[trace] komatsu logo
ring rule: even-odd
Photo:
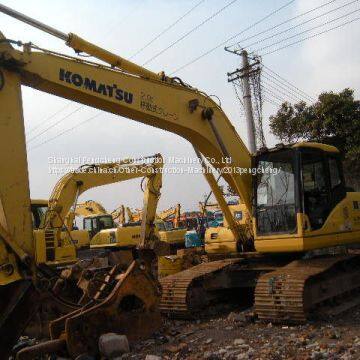
[[[110,98],[114,98],[120,101],[124,101],[130,105],[133,101],[133,94],[129,92],[125,91],[121,89],[115,84],[110,85],[102,83],[98,83],[94,80],[76,73],[71,72],[60,68],[59,79],[66,82],[74,85],[77,87],[81,87],[87,90],[89,90],[95,93],[101,94]]]

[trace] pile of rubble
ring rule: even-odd
[[[254,319],[249,312],[233,312],[226,316],[194,322],[180,321],[168,321],[165,325],[163,331],[153,338],[135,345],[130,353],[122,355],[122,359],[170,360],[175,359],[206,359],[211,360],[230,359],[257,359],[261,360],[274,359],[360,359],[360,307],[336,319],[330,319],[297,326],[287,326],[262,323]]]
[[[360,306],[338,318],[329,319],[296,326],[271,324],[258,321],[249,310],[202,320],[192,321],[165,320],[162,330],[151,338],[144,341],[129,345],[126,336],[114,334],[104,334],[99,341],[99,348],[103,360],[131,360],[168,360],[187,359],[230,360],[257,359],[261,360],[274,359],[299,359],[303,360],[336,359],[348,360],[353,359],[360,359]],[[91,357],[84,355],[76,360],[96,360]],[[66,360],[61,357],[56,360]]]

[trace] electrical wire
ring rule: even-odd
[[[229,48],[233,47],[237,45],[237,46],[241,47],[240,43],[246,41],[250,40],[261,35],[284,25],[294,20],[309,14],[339,0],[332,0],[328,2],[317,7],[311,9],[296,16],[286,20],[276,25],[248,37],[244,39],[240,40],[226,47]]]
[[[40,143],[35,145],[27,151],[29,151],[29,152],[37,148],[54,140],[63,135],[68,133],[81,126],[87,123],[100,116],[101,114],[101,112],[99,112],[93,116],[86,119],[74,126],[70,128],[63,131],[55,136],[44,141]]]
[[[324,13],[310,19],[304,21],[291,27],[276,33],[269,36],[256,41],[250,44],[248,44],[242,47],[248,49],[255,45],[259,44],[265,41],[273,38],[293,30],[301,26],[318,19],[326,15],[330,14],[346,7],[355,3],[359,1],[360,0],[354,0],[350,2],[342,5],[336,8],[330,10]],[[351,12],[343,16],[344,17],[353,13]],[[336,19],[336,20],[341,19],[341,17]],[[311,29],[310,30],[306,30],[306,31],[310,31]],[[328,24],[327,22],[324,24]]]
[[[49,122],[50,120],[63,111],[71,105],[73,104],[70,102],[58,110],[57,111],[46,118],[40,123],[27,131],[26,134],[27,135],[31,134],[33,132],[43,125]]]
[[[290,82],[282,76],[277,73],[269,67],[263,64],[263,67],[273,74],[272,76],[275,78],[275,76],[281,80],[277,80],[279,81],[282,80],[283,84],[287,84],[290,87],[296,90],[304,95],[308,97],[313,101],[314,101],[314,98]],[[268,72],[267,74],[269,75]]]
[[[284,92],[278,88],[280,87],[279,86],[267,80],[267,79],[264,75],[264,79],[265,77],[266,81],[264,81],[265,85],[269,87],[278,93],[293,100],[294,101],[304,101],[304,99],[296,96],[288,92],[289,93]],[[286,89],[285,90],[286,92]]]
[[[213,19],[222,12],[233,4],[239,0],[231,0],[229,3],[224,6],[208,17],[199,24],[194,27],[179,38],[175,41],[173,42],[165,48],[157,53],[142,64],[142,66],[146,65],[151,62],[158,57],[171,48],[177,44],[204,25],[208,22]]]
[[[282,97],[277,94],[276,94],[267,88],[266,89],[263,85],[262,87],[262,90],[267,94],[278,101],[282,102],[280,103],[287,102],[289,101],[287,99]]]
[[[236,34],[228,38],[212,48],[198,56],[189,62],[183,65],[172,71],[169,75],[172,75],[177,72],[191,65],[206,56],[213,52],[238,36],[253,28],[258,25],[272,16],[276,14],[291,4],[295,2],[295,0],[293,0],[288,2],[279,8],[271,12],[265,16]]]
[[[281,107],[281,104],[277,103],[274,101],[270,99],[266,96],[263,96],[264,101],[271,104],[276,107]]]
[[[40,136],[50,130],[57,125],[68,118],[75,113],[81,110],[84,106],[84,105],[78,107],[70,113],[63,117],[59,120],[53,124],[43,130],[39,133],[28,140],[27,143],[28,144],[39,137]]]
[[[324,26],[328,25],[341,19],[349,16],[360,11],[360,9],[359,9],[352,11],[343,15],[343,16],[330,20],[324,23],[311,28],[301,32],[293,35],[289,37],[278,41],[271,44],[258,49],[254,52],[258,53],[262,52],[262,51],[289,40],[301,35],[309,32]],[[345,25],[357,20],[359,18],[356,18],[352,20],[341,24],[335,27],[326,30],[304,39],[295,42],[287,45],[276,50],[268,52],[268,53],[262,55],[267,55],[274,52],[278,51],[282,49],[306,40],[330,31],[338,28]]]
[[[335,30],[347,25],[348,25],[356,21],[360,20],[360,17],[358,17],[343,23],[339,25],[323,31],[308,37],[304,38],[292,43],[288,44],[287,45],[268,52],[262,55],[263,56],[265,56],[279,51],[282,50],[291,46],[305,41],[316,37],[329,32],[333,30]]]
[[[170,30],[188,15],[203,3],[205,2],[205,0],[201,0],[198,2],[186,12],[181,16],[178,19],[163,30],[157,35],[138,50],[132,55],[129,58],[130,60],[136,56],[148,47],[163,35]]]
[[[269,69],[268,71],[263,69],[262,74],[262,75],[270,81],[269,77],[271,78],[272,82],[277,84],[280,87],[287,91],[291,92],[295,95],[302,97],[307,101],[315,102],[316,100],[315,98],[307,94],[303,91],[299,89],[292,84],[290,83],[286,80],[280,80],[284,78],[281,78],[279,74],[277,78],[269,72]]]

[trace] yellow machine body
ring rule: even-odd
[[[106,229],[102,230],[93,236],[90,242],[90,248],[108,247],[106,246],[123,248],[130,247],[135,247],[138,243],[140,239],[141,229],[141,225],[135,226],[118,227],[113,229]]]
[[[45,264],[49,266],[62,266],[73,263],[77,261],[76,247],[72,243],[68,243],[62,236],[63,233],[59,233],[53,230],[34,230],[34,238],[36,261],[37,265],[41,264]]]
[[[185,229],[177,229],[175,228],[171,230],[163,231],[159,230],[158,232],[161,240],[172,245],[179,245],[183,246],[185,243],[185,235],[187,230]]]
[[[205,236],[205,251],[209,253],[233,253],[239,251],[238,239],[234,237],[234,233],[230,229],[226,218],[224,218],[224,226],[214,227],[210,227],[206,229]],[[250,216],[245,204],[241,203],[236,205],[229,205],[229,209],[238,227],[242,228],[245,233],[249,227],[250,221]]]
[[[268,236],[256,236],[255,240],[255,244],[257,251],[266,253],[271,252],[283,253],[284,252],[300,252],[318,249],[343,245],[360,243],[360,193],[354,192],[346,193],[346,198],[341,201],[331,212],[327,218],[324,224],[320,229],[312,230],[309,224],[309,220],[307,215],[301,213],[297,214],[297,231],[293,234],[288,234]],[[256,228],[256,221],[254,218],[254,228]]]
[[[106,246],[115,247],[132,247],[136,246],[139,241],[140,237],[141,229],[140,225],[132,225],[130,226],[120,226],[116,228],[112,229],[108,229],[102,230],[93,236],[90,241],[90,248],[108,247]],[[161,230],[162,228],[157,220],[155,223],[155,228],[154,232],[158,238],[162,241],[167,243],[171,245],[184,245],[186,229]]]

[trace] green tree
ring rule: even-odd
[[[325,92],[320,95],[317,102],[309,105],[304,102],[300,102],[293,105],[289,103],[283,103],[276,114],[270,117],[270,126],[271,132],[283,142],[288,143],[296,142],[301,140],[322,142],[337,146],[344,156],[344,167],[347,183],[351,186],[358,188],[360,187],[360,165],[358,160],[360,156],[360,101],[354,99],[354,90],[347,88],[338,93],[330,92]]]

